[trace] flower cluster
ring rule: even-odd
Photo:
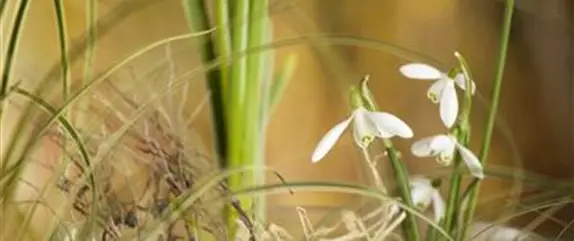
[[[377,138],[388,139],[396,136],[406,139],[411,139],[414,135],[410,127],[401,119],[390,113],[378,111],[359,100],[359,104],[355,104],[354,109],[349,117],[338,123],[325,134],[316,147],[311,160],[316,163],[325,157],[328,152],[332,149],[349,125],[353,122],[353,135],[356,145],[364,150]],[[407,78],[418,80],[432,80],[436,81],[427,89],[427,97],[434,103],[439,105],[439,116],[445,127],[449,130],[455,125],[459,114],[459,107],[456,86],[466,91],[467,85],[471,87],[471,95],[475,94],[476,88],[474,82],[458,69],[453,70],[447,73],[427,64],[421,63],[409,63],[400,67],[399,72]],[[414,156],[421,157],[434,157],[439,164],[446,166],[450,165],[453,161],[456,150],[473,176],[478,179],[484,179],[483,168],[477,156],[470,150],[458,141],[454,134],[450,132],[420,139],[411,146],[411,151]],[[413,203],[426,208],[432,203],[436,220],[440,220],[444,214],[445,205],[438,190],[432,185],[430,180],[420,177],[415,177],[408,180]],[[360,99],[371,98],[370,93],[364,95],[367,90],[366,84],[362,86]],[[365,102],[375,101],[371,99]]]
[[[384,138],[391,138],[395,136],[408,139],[414,137],[413,130],[403,121],[391,113],[367,110],[364,106],[358,106],[349,117],[337,124],[327,132],[319,142],[312,156],[312,163],[320,161],[332,149],[347,127],[353,122],[353,134],[355,142],[360,148],[365,148],[372,142],[375,137]],[[420,63],[410,63],[400,67],[400,72],[408,78],[436,80],[427,92],[427,96],[435,103],[440,103],[440,116],[446,128],[451,128],[456,120],[458,113],[458,101],[454,83],[464,90],[467,81],[462,73],[457,74],[452,78],[432,66]],[[438,163],[444,165],[451,165],[456,149],[459,153],[474,177],[481,179],[484,177],[482,167],[477,157],[468,149],[459,143],[452,134],[440,134],[430,137],[424,138],[414,143],[411,148],[413,155],[420,157],[436,157]],[[475,84],[471,82],[472,89],[471,93],[475,92]]]

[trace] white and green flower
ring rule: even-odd
[[[413,133],[411,129],[407,124],[397,117],[389,113],[383,112],[376,112],[370,111],[362,107],[357,107],[352,113],[350,117],[339,123],[329,130],[319,142],[312,156],[312,162],[315,163],[321,160],[332,148],[350,123],[353,122],[353,133],[354,139],[357,145],[362,148],[366,148],[374,139],[375,137],[384,138],[390,138],[396,136],[404,138],[413,138]]]
[[[427,157],[434,156],[440,164],[447,166],[451,164],[454,157],[455,150],[458,150],[462,158],[472,175],[477,178],[482,179],[484,178],[483,168],[479,160],[473,152],[460,144],[454,136],[441,134],[421,139],[411,146],[411,151],[415,156],[422,157]]]
[[[457,74],[454,78],[450,78],[446,73],[439,71],[436,67],[421,63],[410,63],[400,67],[399,70],[405,77],[413,79],[424,80],[435,80],[428,90],[427,93],[428,98],[434,103],[439,103],[440,113],[441,120],[442,120],[446,127],[451,128],[455,123],[458,113],[459,105],[455,88],[455,82],[461,89],[466,90],[466,79],[462,73]],[[472,88],[470,93],[474,94],[476,87],[473,81],[471,84]]]
[[[416,206],[422,207],[424,211],[432,204],[435,221],[438,222],[444,217],[446,208],[445,207],[445,202],[440,194],[439,190],[434,187],[429,179],[423,177],[415,176],[416,177],[411,177],[409,181],[411,190],[411,195],[413,202]]]

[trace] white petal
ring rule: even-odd
[[[456,75],[454,79],[455,82],[462,90],[466,90],[466,79],[462,73],[460,73]],[[476,86],[475,83],[471,81],[471,93],[473,96],[476,90]]]
[[[400,67],[399,70],[402,74],[408,78],[414,79],[429,80],[439,79],[442,75],[443,74],[439,70],[432,66],[426,64],[420,63],[409,63],[411,64],[407,64]]]
[[[411,151],[415,156],[422,157],[434,156],[440,153],[447,152],[454,149],[454,145],[453,139],[445,135],[437,135],[435,136],[427,137],[415,142],[411,147]]]
[[[453,81],[448,81],[441,95],[440,102],[440,117],[444,124],[447,128],[451,128],[454,124],[458,115],[458,101]]]
[[[443,218],[446,211],[445,204],[444,200],[443,199],[438,191],[439,190],[434,189],[434,191],[432,194],[433,208],[434,210],[435,220],[437,223]]]
[[[438,103],[441,98],[443,90],[450,80],[451,79],[445,78],[436,81],[431,85],[427,91],[427,96],[434,104]]]
[[[412,200],[415,205],[424,207],[425,208],[428,206],[431,200],[432,196],[433,190],[432,186],[428,185],[429,186],[421,185],[419,186],[412,186],[411,193]]]
[[[354,125],[353,134],[355,141],[359,147],[364,148],[368,146],[378,132],[376,128],[373,123],[368,116],[368,111],[363,107],[358,107],[353,113],[353,119]]]
[[[339,123],[329,130],[325,135],[320,141],[317,146],[312,156],[312,162],[315,163],[322,159],[332,148],[336,142],[340,137],[344,131],[348,126],[353,117],[353,116]]]
[[[483,169],[482,165],[477,157],[473,153],[473,152],[468,149],[460,144],[456,143],[456,146],[464,161],[469,169],[469,170],[473,176],[479,179],[483,179],[484,177]]]
[[[399,136],[403,138],[412,138],[414,134],[410,127],[403,121],[397,117],[389,113],[383,112],[368,112],[367,114],[368,118],[372,121],[377,130],[377,136],[384,138],[389,138],[395,136]]]

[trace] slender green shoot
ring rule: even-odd
[[[500,48],[498,54],[492,92],[491,103],[486,126],[483,137],[479,158],[484,166],[488,158],[489,150],[495,123],[500,98],[502,81],[504,74],[506,60],[514,10],[515,6],[515,0],[507,0],[505,8],[503,25],[499,47]],[[475,212],[479,193],[480,181],[470,192],[468,207],[465,211],[463,218],[464,218],[461,234],[461,240],[468,240],[468,236],[467,232],[473,221],[473,217]]]

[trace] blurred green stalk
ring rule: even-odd
[[[267,42],[271,37],[268,16],[268,0],[236,0],[231,3],[226,0],[216,0],[214,5],[215,26],[208,26],[206,8],[201,0],[184,0],[189,23],[195,31],[217,28],[216,34],[212,39],[206,38],[201,44],[202,58],[204,63],[211,63],[219,59],[231,58],[230,62],[224,61],[218,70],[211,70],[208,74],[209,89],[212,93],[213,117],[216,122],[215,129],[219,158],[221,167],[228,169],[236,169],[248,166],[263,166],[264,140],[264,130],[271,102],[275,101],[275,95],[280,94],[269,90],[274,87],[268,84],[273,54],[256,52],[243,57],[234,57],[251,49],[256,48]],[[233,192],[250,188],[264,184],[264,171],[254,170],[253,172],[229,177],[228,182],[229,189]],[[257,218],[257,222],[264,222],[265,216],[265,204],[263,194],[253,196],[244,196],[239,199],[241,208],[249,215],[249,219]],[[230,239],[234,239],[236,220],[240,217],[235,209],[229,206],[226,210],[226,216]]]

